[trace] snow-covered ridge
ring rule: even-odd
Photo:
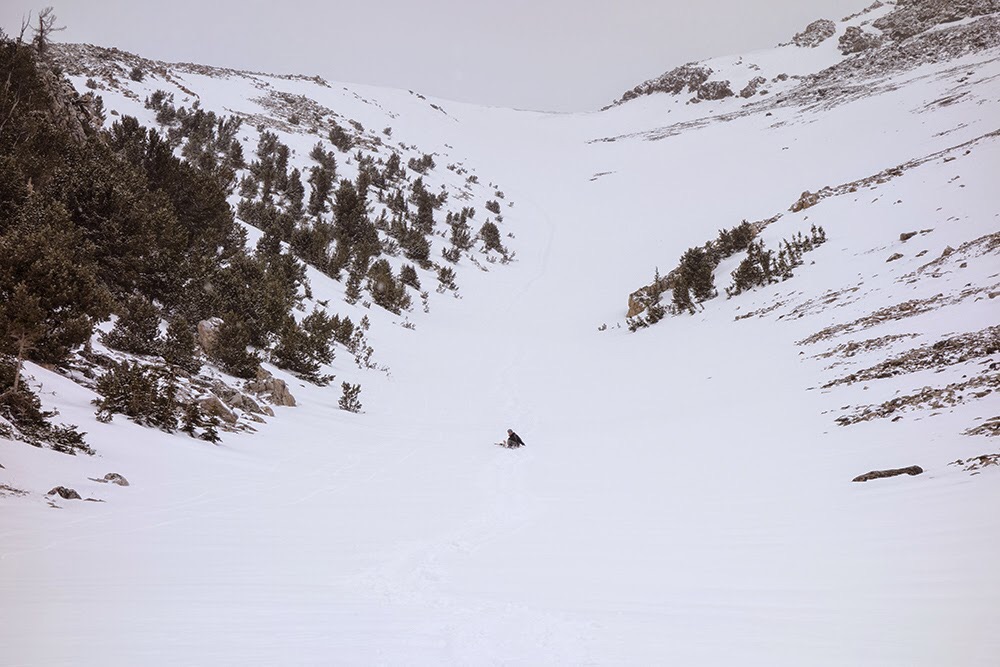
[[[870,7],[837,21],[822,19],[813,22],[790,41],[770,50],[685,64],[629,90],[611,106],[619,105],[642,96],[661,92],[685,98],[688,103],[723,100],[734,97],[755,102],[764,97],[781,98],[803,94],[803,89],[814,89],[833,79],[843,79],[861,74],[869,78],[915,67],[920,64],[954,58],[961,54],[985,49],[997,45],[999,3],[994,0],[954,3],[937,0],[915,0],[883,3],[877,0]]]

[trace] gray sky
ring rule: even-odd
[[[616,98],[627,89],[684,62],[775,46],[817,18],[839,19],[870,4],[870,0],[750,0],[574,2],[570,0],[510,0],[506,3],[451,0],[375,0],[353,2],[174,0],[156,3],[133,0],[5,0],[0,5],[0,24],[8,34],[18,29],[22,16],[52,1],[60,24],[68,27],[55,39],[113,46],[159,60],[184,61],[269,72],[317,74],[331,80],[404,88],[449,99],[509,107],[562,111],[596,109]]]

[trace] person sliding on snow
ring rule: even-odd
[[[507,429],[508,437],[506,446],[510,448],[515,448],[520,447],[525,445],[524,441],[511,429]]]

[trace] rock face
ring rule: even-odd
[[[291,407],[297,405],[294,397],[290,392],[286,383],[282,380],[274,378],[272,374],[262,368],[258,370],[257,379],[249,382],[245,385],[246,389],[269,400],[272,404]]]
[[[897,469],[881,470],[871,471],[857,477],[852,480],[854,482],[865,482],[870,480],[897,476],[905,474],[913,476],[921,474],[924,472],[922,468],[914,465],[909,467]]]
[[[62,486],[56,486],[45,495],[57,495],[62,498],[67,500],[72,499],[81,499],[81,496],[73,489]]]
[[[224,323],[220,318],[216,317],[200,321],[197,326],[197,339],[200,346],[204,352],[209,353],[215,346],[217,339],[219,327]]]
[[[798,33],[794,36],[792,41],[796,46],[810,48],[814,48],[831,37],[836,33],[836,25],[832,20],[826,19],[819,19],[809,24],[802,32]]]
[[[849,26],[841,36],[838,41],[838,48],[843,55],[848,55],[869,50],[880,45],[882,41],[881,36],[863,31],[860,27],[854,26]]]

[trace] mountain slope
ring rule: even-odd
[[[336,394],[282,373],[300,401],[250,434],[231,435],[218,447],[121,422],[95,424],[88,390],[35,365],[31,380],[65,420],[85,425],[98,456],[73,458],[0,440],[3,483],[35,494],[1,499],[0,640],[21,664],[142,663],[451,664],[992,664],[1000,645],[992,630],[1000,583],[992,563],[997,547],[995,466],[975,476],[951,463],[997,450],[990,438],[961,434],[997,414],[996,348],[937,362],[900,362],[909,372],[876,379],[863,373],[886,359],[996,325],[998,204],[992,185],[1000,160],[996,122],[1000,51],[990,46],[952,59],[856,80],[869,91],[827,106],[802,101],[751,106],[732,98],[687,104],[667,95],[645,96],[594,114],[537,114],[425,100],[397,91],[333,91],[339,99],[318,102],[373,128],[391,108],[394,136],[475,166],[516,202],[505,225],[516,236],[517,259],[508,266],[460,272],[461,299],[436,298],[429,313],[413,312],[416,330],[391,325],[398,319],[372,307],[372,341],[391,374],[364,374],[365,415],[336,410]],[[817,223],[830,239],[808,254],[793,278],[727,300],[722,296],[631,335],[625,326],[626,296],[685,251],[743,220],[766,220],[781,215],[760,233],[769,246]],[[990,377],[992,385],[964,388],[954,405],[938,398],[843,427],[836,420],[927,387],[960,383]],[[196,78],[183,81],[215,110],[249,112],[245,76]],[[105,503],[42,502],[38,495],[61,482]],[[923,475],[852,484],[860,472],[915,464]],[[314,299],[340,303],[343,285],[312,271]],[[528,442],[520,451],[491,446],[510,426]],[[131,114],[151,85],[105,106]],[[778,68],[793,72],[798,51],[783,47],[770,55]],[[113,469],[129,478],[128,489],[91,482]],[[714,271],[720,292],[740,258],[732,257]],[[823,195],[808,209],[789,211],[804,190]],[[60,628],[41,643],[39,627]],[[314,136],[296,145],[302,159]],[[856,382],[823,386],[854,373]]]

